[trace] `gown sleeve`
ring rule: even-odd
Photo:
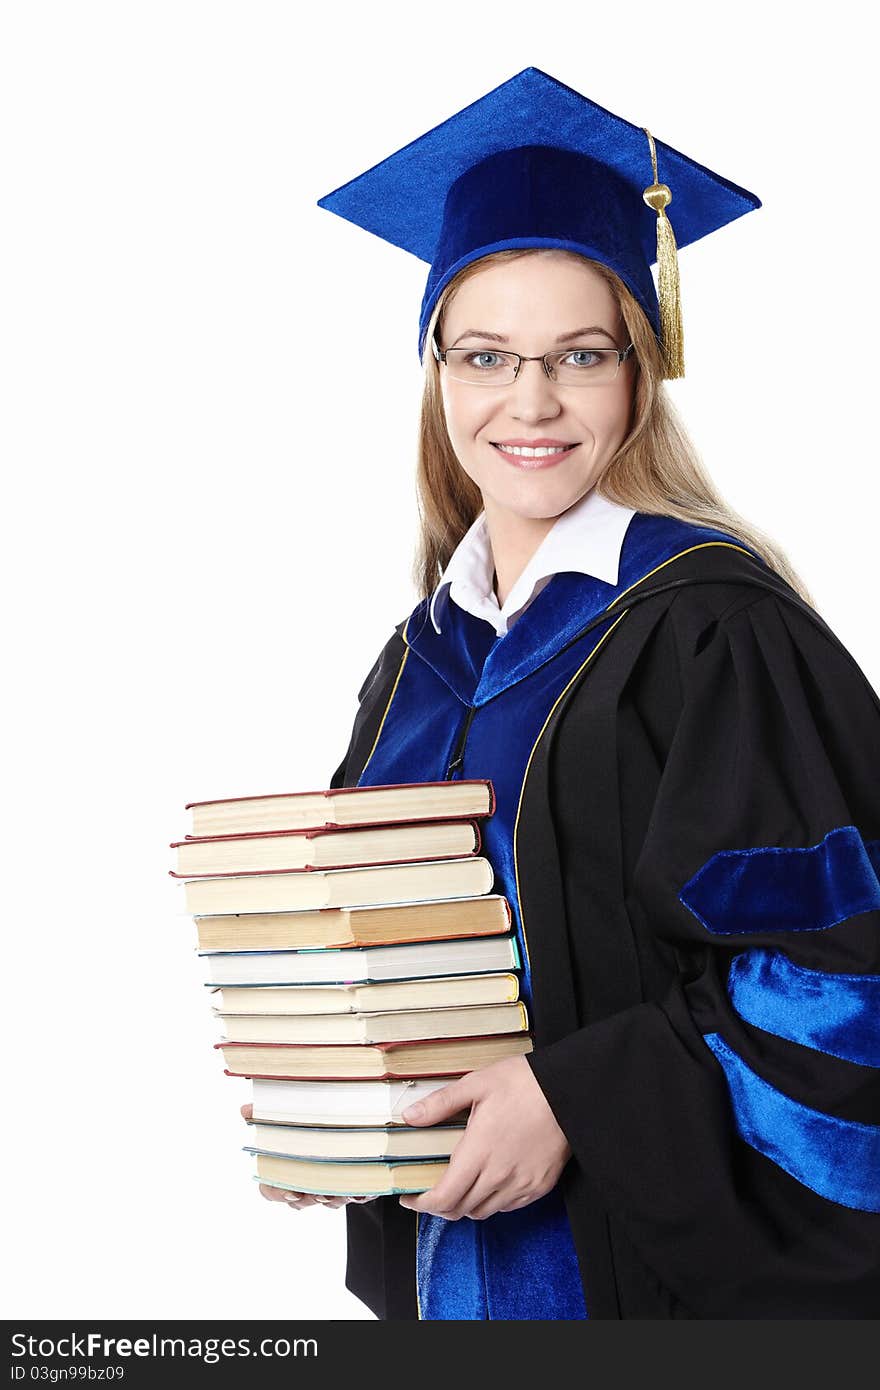
[[[347,748],[342,760],[331,776],[328,786],[333,789],[346,786],[347,773],[352,756],[367,735],[372,740],[378,727],[377,711],[384,709],[399,662],[402,645],[401,633],[404,625],[403,620],[383,647],[364,680],[358,692],[358,707]],[[351,786],[357,783],[362,768],[352,768]]]
[[[633,931],[668,962],[663,990],[530,1053],[527,1059],[573,1151],[648,1267],[696,1318],[875,1317],[880,1306],[880,704],[861,669],[826,626],[775,593],[756,597],[704,625],[680,659],[678,716],[658,760],[655,794],[622,885]],[[626,835],[627,805],[622,796],[620,833]]]

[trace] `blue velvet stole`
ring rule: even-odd
[[[880,908],[880,841],[865,841],[854,824],[833,829],[818,844],[808,847],[764,847],[721,850],[712,855],[679,892],[683,905],[713,934],[819,931],[829,929],[851,916]]]
[[[768,1032],[813,1049],[864,1066],[880,1067],[880,976],[819,972],[795,964],[782,952],[755,948],[733,958],[728,975],[728,992],[735,1010],[745,1021]]]
[[[880,1213],[880,1127],[843,1120],[795,1101],[757,1075],[718,1033],[704,1034],[704,1040],[722,1066],[730,1092],[736,1128],[743,1140],[778,1165],[798,1181],[826,1199],[849,1208]]]
[[[430,595],[416,607],[402,630],[407,649],[374,746],[358,785],[443,780],[468,711],[474,711],[458,776],[492,780],[496,798],[495,813],[481,822],[482,853],[491,863],[495,877],[492,890],[507,897],[522,958],[521,994],[531,1021],[533,1008],[529,949],[541,951],[540,922],[532,923],[533,940],[526,941],[518,897],[515,835],[518,810],[530,757],[549,715],[567,685],[623,619],[618,612],[579,639],[579,631],[614,600],[679,555],[702,545],[728,545],[752,554],[734,537],[672,518],[636,513],[629,524],[622,548],[617,585],[575,572],[558,572],[501,638],[488,623],[462,610],[444,590],[435,610],[440,634],[429,619]],[[535,1203],[479,1221],[464,1218],[454,1221],[420,1212],[417,1223],[416,1264],[419,1316],[423,1319],[502,1318],[510,1320],[587,1318],[581,1278],[564,1203],[558,1186]]]
[[[865,841],[855,824],[833,828],[817,844],[805,847],[768,846],[715,852],[679,892],[680,902],[714,935],[739,935],[826,931],[856,915],[880,908],[880,841]],[[868,1211],[880,1211],[880,1128],[842,1119],[803,1105],[758,1076],[718,1033],[704,1035],[727,1077],[738,1134],[749,1144],[817,1194],[842,1205]],[[802,1046],[861,1065],[880,1066],[880,977],[821,972],[798,966],[779,950],[755,948],[734,957],[728,975],[728,993],[733,1007],[745,1022]]]
[[[575,639],[580,629],[633,587],[657,575],[657,571],[687,551],[707,545],[729,546],[754,556],[754,552],[726,533],[667,517],[636,513],[628,526],[621,552],[617,585],[612,585],[593,576],[564,571],[554,576],[503,637],[497,638],[491,625],[464,612],[450,599],[450,590],[445,585],[434,611],[440,634],[436,632],[430,618],[430,595],[410,614],[404,635],[408,645],[466,705],[481,707],[555,657],[568,642]]]

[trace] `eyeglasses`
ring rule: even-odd
[[[432,338],[432,350],[437,361],[444,363],[451,378],[468,384],[498,387],[511,384],[517,379],[523,361],[541,361],[548,379],[562,385],[591,386],[606,384],[616,378],[621,363],[627,360],[635,348],[631,342],[625,350],[605,348],[576,348],[552,352],[536,357],[525,357],[516,353],[491,349],[455,348],[441,350]]]

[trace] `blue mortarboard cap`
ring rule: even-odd
[[[362,174],[318,200],[318,204],[431,264],[418,324],[420,360],[431,315],[443,288],[466,264],[503,248],[554,247],[575,251],[608,266],[623,280],[647,315],[664,350],[667,377],[684,375],[676,248],[692,243],[762,204],[757,196],[715,173],[536,68],[530,66]],[[650,269],[658,262],[659,297]],[[674,200],[671,219],[664,209]]]

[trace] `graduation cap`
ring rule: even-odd
[[[430,270],[420,312],[419,357],[423,356],[427,326],[442,289],[467,264],[502,248],[553,247],[571,250],[608,266],[626,284],[650,320],[662,349],[665,377],[684,376],[677,250],[762,205],[757,197],[536,68],[529,67],[320,200],[318,204],[429,263]],[[650,267],[658,263],[658,286],[656,290]]]

